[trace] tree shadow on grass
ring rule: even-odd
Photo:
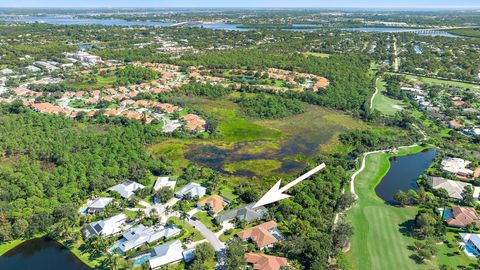
[[[413,262],[414,260],[416,264],[423,264],[424,262],[424,261],[421,257],[416,254],[413,254],[408,257],[413,260]]]
[[[408,220],[400,224],[399,225],[399,232],[403,235],[409,237],[414,237],[413,231],[414,227],[414,220]]]

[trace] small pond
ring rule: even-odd
[[[437,150],[433,148],[411,155],[390,158],[390,169],[375,189],[376,194],[385,201],[389,203],[396,203],[393,199],[394,194],[401,190],[406,192],[410,189],[418,190],[417,179],[430,165],[434,159],[437,152]]]
[[[19,245],[2,256],[0,256],[0,269],[5,270],[85,270],[89,270],[91,269],[79,260],[66,248],[55,241],[40,238],[27,241]]]

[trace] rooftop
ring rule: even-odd
[[[243,231],[237,234],[241,240],[251,239],[254,242],[260,247],[265,247],[275,243],[280,240],[275,236],[273,231],[271,230],[277,228],[277,224],[274,220],[264,223]]]
[[[145,186],[133,181],[125,181],[121,183],[110,188],[109,189],[110,191],[114,191],[120,194],[122,197],[127,199],[133,195],[135,191],[145,188]]]
[[[263,254],[247,253],[246,252],[245,257],[248,263],[252,265],[254,270],[280,270],[282,266],[288,266],[288,262],[286,258],[267,255]]]
[[[208,205],[210,211],[217,213],[221,211],[225,206],[226,204],[224,200],[221,196],[217,195],[212,195],[201,201],[198,204],[199,206],[204,207],[207,205]]]

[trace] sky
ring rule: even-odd
[[[0,7],[280,7],[306,7],[331,8],[335,7],[344,8],[401,8],[405,9],[426,8],[432,9],[453,8],[465,9],[480,8],[480,0],[332,0],[241,0],[0,0]]]

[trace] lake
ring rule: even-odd
[[[0,257],[0,269],[5,270],[87,270],[92,270],[79,260],[66,248],[55,241],[49,240],[42,238],[37,238],[24,242]]]
[[[376,194],[385,201],[389,203],[396,203],[393,199],[394,194],[401,190],[406,192],[410,189],[418,190],[417,179],[430,165],[436,156],[437,150],[432,148],[418,153],[417,154],[397,157],[392,157],[390,160],[390,169],[375,189]]]

